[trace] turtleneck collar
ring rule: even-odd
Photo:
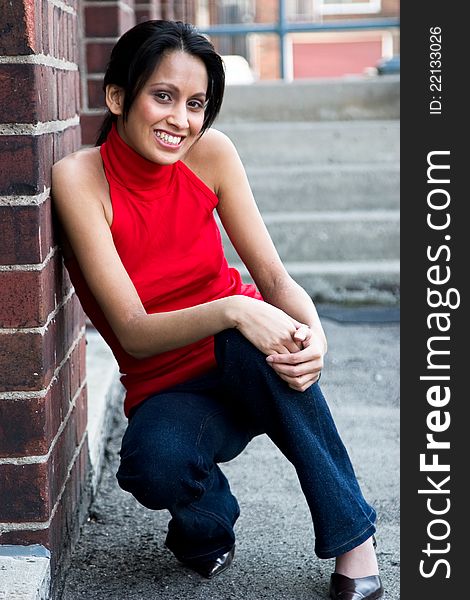
[[[119,185],[131,190],[153,190],[153,198],[160,189],[162,194],[167,191],[174,171],[174,165],[160,165],[148,160],[136,152],[120,136],[114,122],[105,142],[99,147],[107,175],[111,176]]]

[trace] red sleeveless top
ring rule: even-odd
[[[114,126],[100,149],[113,207],[112,237],[121,260],[135,286],[147,313],[165,312],[189,307],[232,295],[241,294],[262,300],[256,286],[244,284],[237,270],[229,267],[224,255],[220,232],[212,213],[219,199],[181,160],[171,165],[159,165],[145,159],[126,144]],[[207,372],[216,366],[212,336],[186,346],[143,359],[135,359],[124,351],[87,285],[76,260],[72,258],[66,262],[72,281],[85,312],[111,348],[119,364],[122,382],[127,391],[124,407],[126,415],[135,406],[154,393]]]

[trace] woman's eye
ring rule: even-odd
[[[196,109],[202,109],[204,108],[204,104],[202,101],[196,100],[192,100],[188,102],[188,106],[191,108]]]
[[[171,99],[169,94],[165,92],[159,92],[155,93],[156,100],[157,99],[161,101],[168,101]]]

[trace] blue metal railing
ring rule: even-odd
[[[306,32],[363,30],[399,28],[401,21],[397,18],[386,18],[364,19],[341,20],[329,21],[321,23],[312,22],[292,23],[287,20],[285,5],[285,0],[278,0],[278,21],[274,23],[228,24],[222,24],[198,28],[200,32],[209,36],[227,35],[231,36],[238,35],[244,35],[252,33],[267,34],[275,34],[279,37],[280,51],[280,74],[282,79],[286,79],[286,54],[287,50],[286,37],[289,33]]]

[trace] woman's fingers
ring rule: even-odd
[[[320,376],[320,373],[316,374],[310,374],[312,373],[306,375],[295,378],[279,374],[280,378],[284,380],[291,388],[297,391],[304,391],[316,382],[317,382]]]
[[[272,368],[280,375],[283,375],[294,378],[300,377],[306,375],[313,375],[319,372],[323,367],[323,362],[319,360],[315,360],[302,363],[296,365],[281,363],[271,363]]]
[[[281,354],[283,353],[273,354],[267,356],[266,361],[274,366],[274,364],[279,364],[296,365],[314,360],[319,360],[323,361],[323,355],[318,351],[316,351],[310,346],[298,352]]]
[[[303,342],[310,338],[311,336],[311,331],[308,325],[305,324],[301,324],[297,329],[293,336],[294,340],[297,342]]]
[[[300,391],[304,391],[319,379],[322,370],[324,365],[323,354],[311,346],[307,345],[304,349],[296,353],[278,354],[271,355],[266,358],[267,362],[280,377],[289,384],[290,388]]]

